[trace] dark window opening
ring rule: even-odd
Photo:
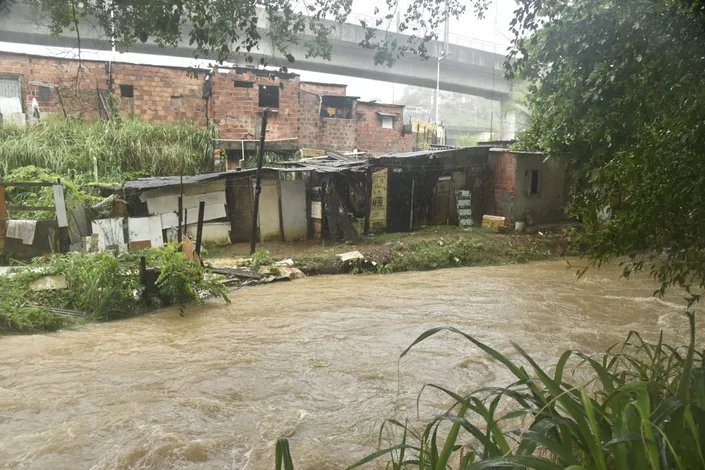
[[[278,108],[279,106],[279,87],[271,85],[270,86],[260,85],[259,88],[259,107]]]
[[[354,114],[352,113],[354,98],[342,96],[321,96],[321,102],[320,117],[327,118],[352,119]]]
[[[39,89],[39,100],[42,101],[49,101],[50,97],[50,87],[44,86],[40,86]]]
[[[240,80],[235,80],[234,83],[234,87],[237,88],[253,88],[254,86],[254,82],[250,81]]]
[[[538,194],[540,187],[539,170],[528,170],[525,175],[530,179],[528,191],[528,194]]]
[[[120,93],[122,97],[131,98],[133,98],[134,94],[134,92],[133,85],[121,85],[123,84],[119,85],[120,89]]]

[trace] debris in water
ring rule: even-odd
[[[354,260],[360,260],[364,259],[364,256],[358,251],[351,251],[353,252],[349,252],[336,255],[342,262],[346,262]]]

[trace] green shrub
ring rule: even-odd
[[[274,261],[270,254],[269,250],[262,250],[254,253],[251,258],[252,260],[252,266],[256,271],[262,266],[266,266],[271,265]]]
[[[162,269],[157,282],[160,292],[160,304],[178,305],[182,314],[186,304],[201,303],[206,296],[218,296],[229,302],[226,287],[214,280],[206,278],[203,268],[198,264],[188,261],[177,245],[166,245],[165,247],[149,249],[142,253],[130,253],[115,257],[106,253],[71,253],[52,256],[48,263],[42,258],[35,259],[30,269],[14,268],[7,277],[0,277],[0,331],[25,331],[54,330],[76,323],[81,318],[54,312],[50,309],[61,309],[74,311],[90,320],[105,321],[128,317],[154,308],[143,301],[139,276],[139,258],[144,255],[149,266],[157,266]],[[48,275],[64,275],[68,289],[32,291],[30,287],[30,282]]]
[[[624,343],[611,347],[603,354],[594,357],[579,351],[568,350],[562,354],[550,373],[516,344],[516,349],[528,365],[528,369],[473,337],[454,328],[435,328],[422,333],[401,355],[402,359],[415,346],[435,334],[446,331],[459,335],[490,356],[517,379],[507,386],[483,388],[468,394],[457,393],[433,384],[427,384],[419,391],[435,390],[450,398],[453,404],[446,412],[429,420],[421,430],[393,419],[384,421],[379,436],[380,449],[347,468],[356,468],[374,460],[386,460],[386,468],[437,470],[456,468],[466,470],[503,468],[549,470],[704,469],[705,403],[705,356],[696,350],[694,315],[688,314],[690,322],[689,345],[682,347],[673,347],[663,343],[663,335],[656,344],[645,341],[635,332],[631,332]],[[280,441],[277,445],[277,467],[293,468],[289,448]],[[381,448],[385,431],[397,436],[387,447]],[[571,383],[570,377],[586,378],[578,383]]]
[[[159,289],[161,301],[167,305],[175,304],[179,306],[179,310],[182,315],[184,308],[189,303],[202,303],[202,299],[207,296],[218,296],[228,303],[227,288],[216,281],[206,279],[204,270],[199,264],[188,261],[178,245],[168,245],[157,250],[153,260],[159,263],[161,270],[157,283]]]

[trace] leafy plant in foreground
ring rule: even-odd
[[[613,346],[601,355],[593,357],[579,351],[569,350],[563,353],[550,374],[519,346],[514,346],[529,365],[528,369],[473,337],[451,327],[434,328],[420,335],[402,354],[401,359],[416,345],[439,332],[448,331],[463,337],[508,369],[518,379],[506,387],[488,387],[463,395],[434,384],[425,384],[418,397],[427,389],[436,389],[449,397],[454,402],[445,413],[432,419],[420,430],[394,419],[387,419],[380,430],[380,448],[385,430],[401,436],[400,441],[365,457],[348,468],[356,468],[378,459],[386,459],[387,468],[395,469],[444,470],[448,468],[467,470],[505,468],[547,470],[705,469],[703,446],[705,438],[705,356],[695,350],[694,316],[689,313],[690,329],[689,346],[677,348],[664,344],[662,334],[656,344],[646,342],[637,332],[630,332],[624,343]],[[588,377],[583,383],[570,383],[565,375],[570,360],[576,360],[573,377]]]
[[[158,258],[161,263],[161,270],[160,275],[156,282],[160,292],[160,297],[164,303],[178,305],[181,314],[183,314],[184,306],[190,303],[202,303],[202,298],[208,295],[218,296],[228,303],[230,303],[225,286],[215,281],[206,279],[204,275],[204,269],[198,264],[187,260],[185,255],[180,250],[179,245],[167,245],[160,249]]]

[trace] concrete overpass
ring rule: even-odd
[[[295,64],[288,64],[284,58],[280,59],[275,63],[302,70],[350,76],[431,88],[436,88],[437,58],[442,50],[443,44],[435,41],[428,44],[430,59],[424,60],[416,56],[402,57],[391,67],[374,64],[374,52],[363,48],[358,44],[365,37],[365,28],[354,24],[341,24],[325,21],[336,28],[329,38],[333,48],[331,61],[320,58],[306,58],[305,47],[293,45],[291,52],[296,59]],[[488,99],[504,101],[508,98],[511,90],[511,83],[503,78],[503,63],[505,56],[498,45],[495,50],[489,50],[486,43],[481,47],[453,44],[449,44],[450,55],[441,61],[440,87],[444,90],[483,97]],[[77,42],[75,33],[66,31],[57,37],[52,37],[46,26],[37,24],[31,20],[29,7],[15,2],[11,7],[10,13],[0,17],[0,41],[45,46],[75,47]],[[129,48],[129,52],[192,58],[194,50],[188,43],[187,30],[176,48],[161,48],[153,42],[138,43]],[[85,21],[80,24],[81,47],[87,49],[110,50],[109,42],[101,30]],[[269,42],[264,35],[261,48],[253,54],[257,59],[261,56],[276,58],[277,54],[268,47]],[[405,43],[409,37],[402,34],[379,31]],[[266,32],[266,18],[261,18],[263,26],[261,33]],[[313,37],[304,34],[302,42]]]

